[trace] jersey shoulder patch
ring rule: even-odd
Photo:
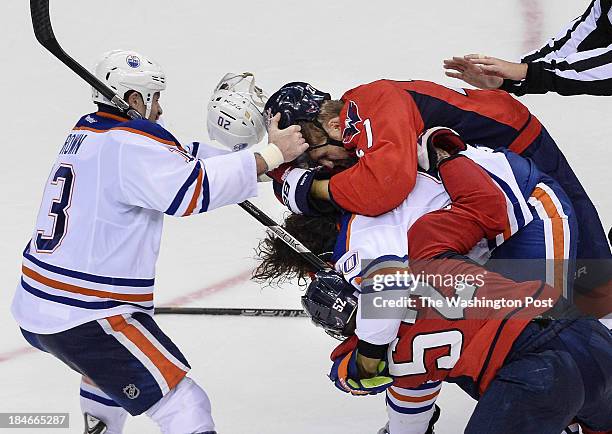
[[[356,103],[352,100],[349,100],[348,106],[345,120],[343,133],[342,135],[344,144],[352,142],[356,136],[362,133],[358,125],[363,123],[363,122],[359,114],[359,109]]]

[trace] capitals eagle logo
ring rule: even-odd
[[[343,143],[346,144],[350,143],[361,131],[358,126],[359,123],[362,123],[362,119],[360,118],[357,104],[351,100],[348,107],[343,134]]]

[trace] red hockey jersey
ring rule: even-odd
[[[514,342],[530,320],[550,309],[559,298],[559,291],[539,281],[517,283],[494,273],[488,272],[472,263],[456,259],[425,261],[421,264],[412,263],[413,272],[424,273],[429,275],[482,276],[483,284],[458,291],[454,285],[437,286],[428,297],[429,304],[421,299],[416,303],[418,313],[416,319],[407,319],[401,324],[397,337],[389,346],[387,357],[390,375],[394,378],[394,385],[403,388],[414,388],[428,381],[460,381],[465,385],[468,381],[476,394],[482,394],[503,364]],[[332,360],[357,347],[357,337],[353,336],[335,349],[331,356]],[[436,299],[442,303],[435,304]]]
[[[403,201],[414,186],[417,166],[416,142],[419,135],[428,128],[439,126],[449,127],[458,132],[467,143],[487,146],[492,148],[505,147],[520,154],[539,137],[542,128],[540,123],[525,106],[504,91],[486,90],[452,89],[429,81],[402,81],[380,80],[369,84],[362,85],[346,92],[341,99],[346,103],[339,117],[343,128],[343,142],[346,149],[354,150],[359,159],[356,165],[331,177],[330,192],[335,202],[342,208],[351,212],[370,216],[382,214],[396,207]]]

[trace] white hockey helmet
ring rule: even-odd
[[[267,97],[261,88],[255,85],[255,79],[252,73],[246,72],[241,74],[231,73],[226,73],[215,88],[212,96],[208,104],[207,119],[207,128],[209,137],[233,151],[243,149],[258,143],[262,140],[266,132],[264,118],[262,113]]]
[[[125,93],[131,89],[140,93],[147,108],[145,117],[150,116],[154,93],[164,91],[166,87],[165,73],[157,62],[137,52],[125,50],[113,50],[104,54],[94,67],[95,76],[114,91],[120,98],[124,98]],[[94,102],[113,105],[110,101],[92,87],[92,98]]]

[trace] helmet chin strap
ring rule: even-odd
[[[152,99],[150,99],[146,104],[146,109],[144,118],[148,120],[150,116],[152,109]]]

